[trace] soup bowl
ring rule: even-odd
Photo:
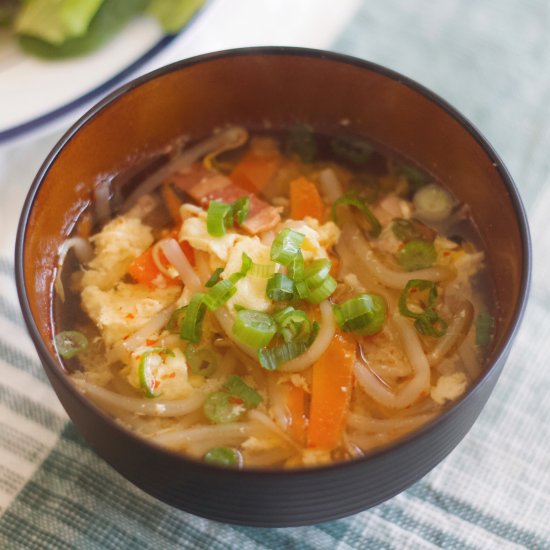
[[[433,93],[400,74],[362,60],[326,52],[282,47],[268,47],[228,51],[197,57],[172,64],[125,85],[90,110],[62,138],[44,162],[31,187],[22,212],[16,244],[16,265],[19,297],[25,321],[50,382],[73,422],[98,454],[128,480],[151,495],[185,511],[219,521],[256,526],[287,526],[308,524],[343,517],[372,507],[404,490],[436,466],[466,435],[490,396],[504,365],[525,308],[530,276],[530,245],[526,218],[516,188],[501,160],[480,133],[457,111]],[[318,132],[329,134],[345,125],[350,133],[363,136],[418,164],[447,186],[469,208],[485,246],[497,308],[495,335],[483,373],[456,402],[428,424],[393,443],[357,459],[327,466],[287,470],[247,469],[241,470],[211,466],[159,447],[129,432],[77,391],[55,353],[52,337],[52,288],[56,272],[58,248],[71,231],[80,212],[88,205],[97,176],[122,172],[156,152],[182,134],[199,139],[225,124],[236,123],[252,129],[285,127],[297,121],[310,123]]]

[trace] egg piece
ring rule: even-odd
[[[266,295],[267,278],[256,277],[248,275],[236,283],[237,291],[227,303],[229,310],[234,312],[234,306],[238,305],[247,309],[251,309],[259,311],[267,311],[271,308],[272,304]],[[261,242],[259,238],[255,236],[253,237],[243,237],[230,251],[225,269],[221,276],[224,279],[235,273],[240,272],[242,265],[242,256],[244,252],[251,258],[254,263],[266,265],[272,263],[270,256],[270,248]]]
[[[184,220],[181,227],[179,237],[179,241],[188,241],[193,248],[212,254],[223,262],[227,262],[230,252],[238,241],[244,237],[233,230],[228,230],[226,234],[220,237],[214,237],[208,233],[206,222],[206,218],[202,216],[191,216]]]
[[[464,373],[460,372],[456,372],[452,374],[440,376],[435,386],[431,388],[430,393],[432,399],[438,404],[442,405],[447,401],[451,401],[456,399],[463,394],[467,386],[467,379]]]
[[[139,284],[120,283],[110,290],[103,290],[93,285],[88,286],[83,289],[81,297],[83,310],[87,313],[97,326],[102,334],[106,346],[112,346],[128,337],[146,324],[149,320],[176,300],[180,292],[179,287],[152,288]]]
[[[328,257],[327,250],[336,244],[340,235],[340,229],[332,222],[327,222],[321,225],[315,218],[307,217],[303,220],[286,220],[278,225],[278,233],[284,229],[288,228],[303,234],[305,238],[302,245],[302,253],[306,262],[315,259]]]
[[[95,250],[95,256],[88,264],[87,268],[82,277],[81,282],[82,287],[93,286],[103,290],[111,288],[126,274],[130,263],[152,245],[153,237],[151,228],[143,224],[140,219],[133,217],[120,216],[107,223],[102,231],[90,238]]]
[[[130,385],[141,391],[140,378],[140,366],[144,354],[148,353],[146,360],[152,382],[152,392],[165,400],[183,399],[192,392],[193,388],[189,381],[187,364],[183,352],[177,348],[167,350],[167,353],[160,353],[149,347],[143,347],[138,349],[130,355],[130,362],[124,373]]]

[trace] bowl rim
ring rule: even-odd
[[[77,398],[81,405],[99,415],[114,429],[151,450],[205,471],[228,472],[232,475],[249,479],[258,477],[301,476],[321,475],[353,466],[360,466],[407,445],[443,423],[460,407],[466,406],[471,397],[486,380],[493,375],[495,368],[506,360],[518,331],[526,308],[531,280],[532,250],[527,216],[517,188],[509,172],[493,147],[472,122],[443,98],[418,82],[398,72],[373,62],[345,54],[316,49],[287,46],[256,46],[224,50],[200,55],[174,62],[130,81],[113,91],[92,107],[73,124],[57,142],[42,164],[30,187],[23,206],[18,224],[15,249],[15,270],[17,291],[25,323],[42,362],[47,364],[51,372],[64,387]],[[444,111],[462,126],[474,139],[493,163],[508,192],[519,225],[523,256],[521,265],[522,277],[518,300],[518,306],[512,319],[511,327],[500,349],[486,369],[461,397],[447,405],[443,411],[427,423],[390,443],[367,453],[363,456],[327,465],[286,469],[254,468],[237,469],[211,465],[158,445],[143,438],[122,426],[78,390],[56,362],[43,341],[33,317],[26,290],[24,274],[24,245],[28,221],[41,185],[61,151],[84,126],[104,109],[126,94],[148,82],[173,72],[184,70],[195,65],[232,57],[259,56],[294,56],[306,58],[320,58],[365,69],[395,81],[420,94]]]

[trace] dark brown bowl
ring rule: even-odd
[[[163,501],[194,514],[221,521],[258,526],[289,526],[325,521],[362,511],[395,495],[425,475],[447,455],[468,432],[486,402],[505,363],[525,307],[530,277],[530,244],[525,214],[512,179],[491,146],[464,117],[439,97],[409,79],[372,63],[332,53],[292,48],[270,47],[227,51],[178,62],[127,84],[96,106],[76,123],[53,149],[34,180],[23,209],[17,238],[16,265],[19,297],[26,322],[49,379],[68,414],[98,454],[134,484]],[[494,292],[499,305],[496,335],[485,372],[461,399],[434,421],[392,445],[360,459],[321,468],[286,471],[248,470],[240,471],[212,467],[162,449],[126,431],[74,389],[56,356],[52,344],[52,287],[59,245],[71,230],[77,216],[90,197],[92,186],[98,174],[119,172],[185,133],[199,139],[225,123],[238,123],[251,128],[261,127],[267,118],[276,129],[297,121],[310,122],[319,132],[330,133],[338,129],[341,119],[349,119],[349,132],[363,135],[418,163],[451,188],[459,199],[469,205],[487,249],[487,259],[492,269]]]

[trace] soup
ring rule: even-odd
[[[458,202],[444,187],[418,168],[382,148],[356,137],[318,135],[302,124],[283,132],[261,132],[251,135],[241,127],[227,127],[201,142],[187,144],[183,138],[162,153],[112,178],[99,179],[90,206],[75,224],[74,233],[62,246],[55,288],[54,320],[56,348],[77,388],[124,426],[152,442],[209,463],[223,466],[285,468],[317,466],[359,457],[421,427],[461,396],[480,374],[493,331],[492,301],[481,243],[467,206]]]

